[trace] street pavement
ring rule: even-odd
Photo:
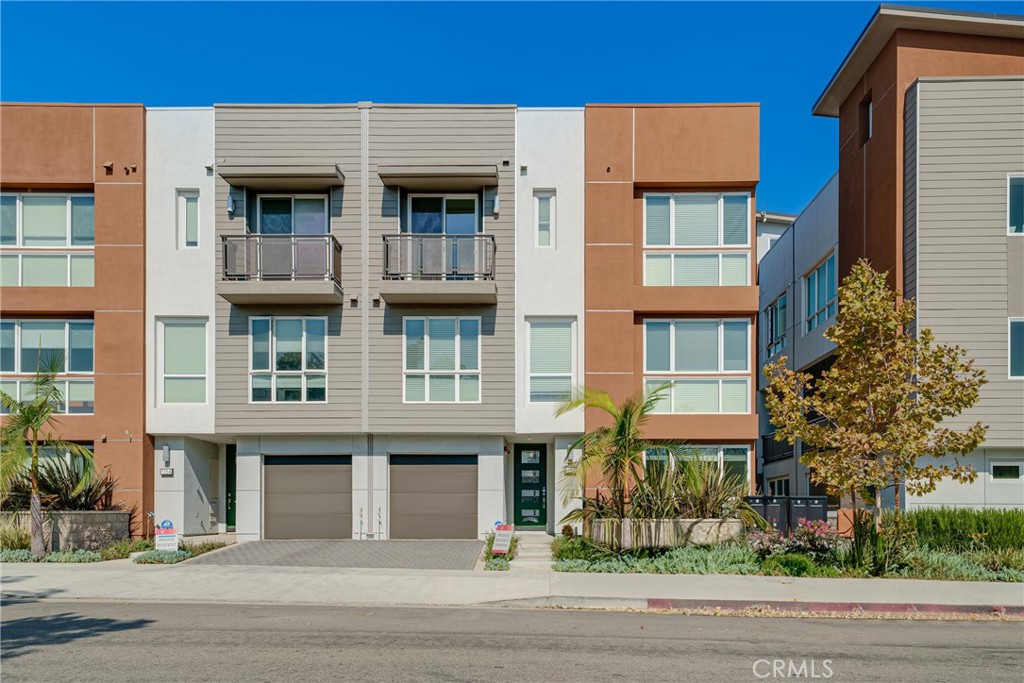
[[[556,681],[567,682],[700,681],[704,683],[791,679],[868,683],[1019,682],[1024,663],[1024,626],[1019,622],[966,622],[769,619],[594,611],[454,608],[337,607],[290,605],[157,604],[15,600],[2,605],[2,675],[4,683],[38,682],[192,681],[386,681]]]
[[[577,574],[550,572],[503,572],[305,567],[208,565],[189,562],[177,565],[136,565],[127,560],[87,564],[12,563],[0,565],[0,587],[4,596],[64,600],[73,599],[355,605],[485,606],[494,604],[527,606],[606,607],[690,606],[743,601],[762,603],[851,604],[886,606],[915,605],[977,606],[980,612],[999,605],[1019,612],[1024,605],[1024,584],[928,581],[897,579],[835,579],[721,575]]]

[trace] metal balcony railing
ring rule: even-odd
[[[474,235],[446,235],[398,234],[384,236],[383,278],[387,280],[451,280],[456,281],[493,280],[495,275],[495,259],[496,245],[493,235],[478,234]]]
[[[247,234],[243,235],[222,236],[222,280],[231,281],[332,281],[341,286],[341,244],[331,235],[275,235]]]
[[[792,457],[795,451],[794,446],[784,441],[776,441],[773,434],[769,434],[761,437],[762,441],[762,454],[764,463],[768,463],[786,459]]]

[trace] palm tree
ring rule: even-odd
[[[23,386],[22,391],[27,397],[20,401],[0,391],[0,405],[5,413],[0,431],[0,489],[7,492],[11,482],[28,467],[30,472],[31,484],[30,512],[31,524],[31,552],[38,557],[45,555],[39,487],[39,456],[41,450],[59,453],[68,453],[81,459],[84,465],[78,488],[85,486],[92,478],[93,453],[83,445],[54,438],[54,431],[60,426],[56,416],[64,399],[55,377],[64,365],[58,356],[40,360],[28,393]]]
[[[608,508],[621,519],[626,517],[627,491],[630,481],[643,472],[644,451],[657,449],[677,455],[682,455],[683,444],[672,441],[654,441],[644,438],[642,428],[669,387],[665,385],[644,396],[642,392],[635,393],[618,405],[606,391],[583,389],[580,394],[561,405],[555,413],[559,416],[578,408],[601,410],[611,416],[611,425],[599,427],[580,436],[569,447],[569,453],[579,450],[582,454],[572,467],[571,473],[583,486],[588,471],[599,468],[609,489],[610,499]]]

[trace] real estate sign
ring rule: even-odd
[[[177,551],[179,547],[179,537],[177,531],[169,520],[164,520],[155,530],[155,549],[160,550]]]
[[[503,554],[507,554],[509,551],[514,531],[513,525],[509,524],[496,525],[494,541],[492,547],[492,552],[497,555]]]

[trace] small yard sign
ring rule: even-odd
[[[509,551],[514,531],[513,525],[509,524],[497,524],[495,530],[495,536],[492,548],[492,552],[497,555],[507,554]]]
[[[155,529],[155,549],[160,550],[177,551],[179,548],[179,537],[176,529],[170,527],[166,527],[162,526]]]

